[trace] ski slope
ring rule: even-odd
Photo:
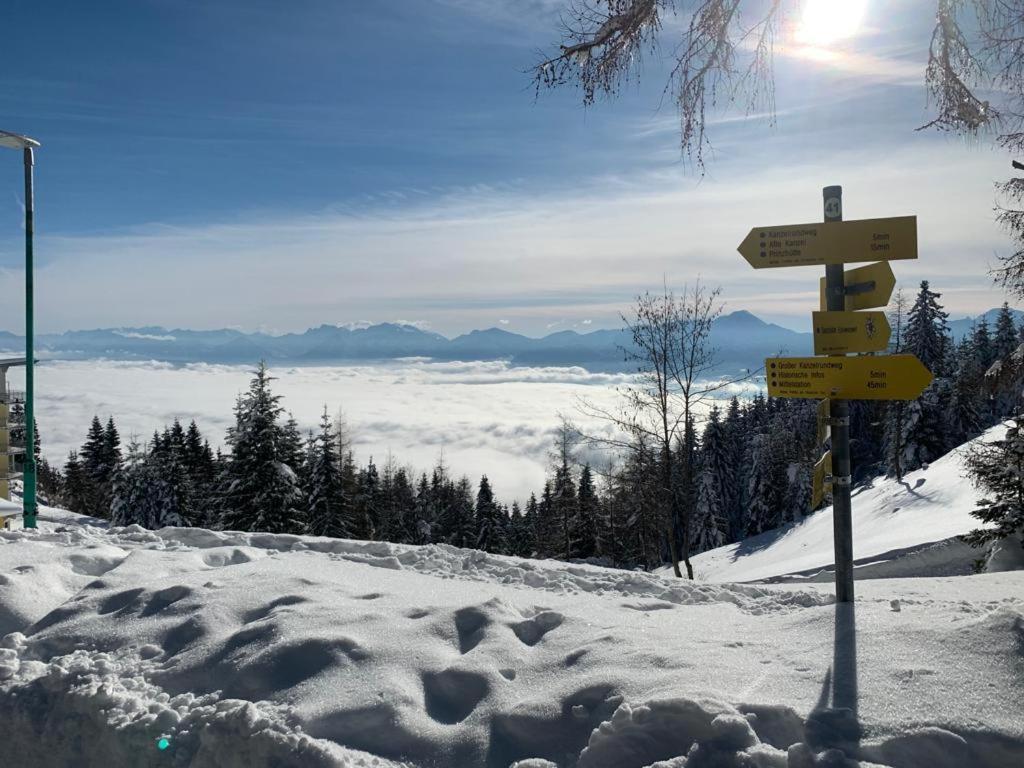
[[[1024,572],[951,578],[860,581],[856,607],[836,607],[828,584],[760,585],[693,583],[642,573],[490,555],[446,546],[419,547],[296,536],[181,529],[104,528],[69,513],[45,509],[39,530],[0,532],[0,664],[0,765],[96,767],[177,766],[231,768],[274,766],[598,768],[799,768],[855,765],[1005,768],[1024,764],[1022,656],[1024,640]]]
[[[964,474],[963,458],[970,444],[963,445],[923,469],[908,473],[901,482],[891,478],[877,478],[871,486],[854,489],[852,516],[856,578],[911,576],[959,575],[973,572],[973,562],[983,554],[956,539],[979,526],[978,521],[970,516],[980,495]],[[827,507],[799,522],[696,556],[692,561],[697,579],[715,582],[744,582],[764,580],[831,580],[834,566],[833,507]],[[989,440],[1001,438],[1006,428],[997,425],[978,439]]]

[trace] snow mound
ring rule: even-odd
[[[868,486],[854,490],[852,524],[857,579],[970,574],[982,552],[961,542],[958,537],[978,527],[978,521],[970,516],[980,495],[964,474],[964,457],[970,446],[968,442],[924,468],[907,474],[902,481],[881,477]],[[810,581],[832,581],[834,564],[833,511],[828,506],[800,521],[696,556],[691,560],[698,578],[709,582],[744,582],[773,580]],[[1001,439],[1006,428],[998,425],[981,436],[980,440]]]
[[[125,543],[144,543],[153,547],[176,551],[184,547],[223,552],[232,551],[232,557],[259,556],[266,552],[307,552],[324,554],[332,558],[390,570],[409,570],[441,578],[460,579],[520,587],[566,595],[588,593],[596,595],[654,599],[668,605],[687,605],[730,603],[742,610],[756,614],[832,603],[834,598],[821,592],[799,591],[780,592],[749,585],[696,583],[674,579],[666,579],[653,574],[547,560],[536,560],[497,555],[445,545],[418,546],[280,534],[253,533],[170,527],[155,531],[132,526],[110,529],[110,539]],[[657,606],[638,604],[638,610],[658,610]],[[222,554],[203,557],[222,558]]]
[[[7,727],[1,753],[20,756],[19,765],[66,765],[103,767],[172,764],[171,760],[158,760],[165,751],[175,764],[203,768],[245,768],[268,765],[284,768],[364,768],[400,765],[306,736],[291,720],[287,708],[264,702],[224,699],[217,693],[197,696],[187,692],[171,696],[148,680],[153,664],[130,652],[101,653],[80,650],[44,663],[20,659],[19,651],[25,647],[24,637],[16,633],[3,638],[8,648],[0,649],[0,678],[7,681],[0,703],[0,714]],[[38,763],[26,756],[40,755]]]
[[[56,514],[40,530],[0,533],[0,612],[13,628],[0,645],[0,713],[12,735],[0,740],[0,765],[172,766],[439,766],[607,768],[853,765],[1007,768],[1024,764],[1020,668],[1024,634],[1024,573],[1004,573],[965,578],[860,582],[856,612],[835,604],[828,586],[693,584],[654,575],[548,561],[530,561],[441,546],[421,547],[307,537],[184,529],[105,528]],[[35,564],[34,579],[17,570]]]

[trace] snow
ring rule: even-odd
[[[982,552],[959,541],[958,537],[980,526],[970,514],[981,495],[965,477],[963,459],[969,443],[953,451],[924,468],[907,474],[901,482],[893,478],[877,478],[871,486],[854,490],[852,509],[856,578],[905,577],[924,575],[958,575],[972,572],[974,561],[982,557]],[[801,521],[699,555],[692,559],[696,578],[712,582],[745,582],[778,579],[831,581],[834,558],[832,507],[826,507]],[[1003,426],[995,426],[978,439],[998,440],[1006,433]]]
[[[455,766],[518,767],[775,766],[853,765],[837,749],[859,756],[861,766],[1019,766],[1024,759],[1020,649],[1024,643],[1024,572],[950,578],[859,581],[856,607],[835,606],[830,586],[691,583],[652,574],[498,556],[444,546],[420,547],[297,536],[182,529],[105,528],[66,512],[44,509],[39,530],[0,532],[0,616],[6,636],[0,644],[0,765],[151,766]]]

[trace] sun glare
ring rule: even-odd
[[[802,18],[796,34],[797,41],[803,44],[820,47],[829,45],[839,40],[851,37],[857,33],[865,13],[868,0],[804,0],[804,4]]]

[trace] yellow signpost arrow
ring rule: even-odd
[[[884,313],[879,311],[857,312],[813,312],[814,354],[821,355],[878,352],[887,349],[891,333],[891,328]]]
[[[762,268],[838,264],[863,261],[917,259],[917,239],[916,216],[898,217],[752,228],[737,250],[756,269]]]
[[[845,300],[845,311],[853,311],[887,306],[896,284],[895,276],[888,262],[884,261],[848,270],[844,274],[846,291]],[[819,281],[820,301],[820,310],[827,310],[825,291],[826,280],[823,276]]]
[[[766,364],[768,395],[772,397],[807,398],[829,398],[859,400],[909,400],[917,398],[934,378],[915,356],[905,354],[874,357],[836,357],[768,358]]]
[[[815,510],[821,503],[827,490],[831,490],[832,483],[826,479],[832,477],[832,455],[831,451],[827,451],[815,465],[813,469],[811,506],[811,511]]]

